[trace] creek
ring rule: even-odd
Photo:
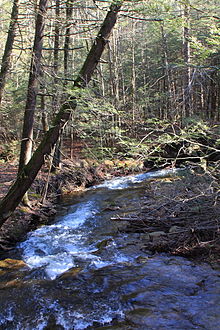
[[[11,258],[23,260],[27,266],[11,270],[0,272],[0,329],[14,330],[33,329],[136,329],[176,329],[186,330],[193,329],[220,329],[220,270],[211,268],[207,263],[195,263],[184,258],[161,254],[153,254],[141,251],[145,234],[127,234],[122,231],[123,224],[110,218],[127,216],[140,208],[140,199],[146,195],[146,184],[149,179],[177,175],[174,170],[142,174],[109,180],[84,192],[77,193],[64,199],[57,216],[50,225],[43,226],[28,234],[27,239],[19,244],[11,254]]]

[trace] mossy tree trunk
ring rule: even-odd
[[[15,209],[18,205],[27,191],[30,187],[44,162],[45,156],[51,153],[52,150],[60,135],[60,133],[70,118],[72,111],[77,107],[77,100],[71,95],[68,100],[63,104],[48,132],[46,132],[42,141],[34,153],[27,165],[26,164],[19,173],[15,182],[11,187],[7,194],[0,203],[0,227]],[[117,19],[117,15],[122,5],[122,1],[114,1],[109,10],[97,36],[94,42],[82,68],[77,78],[74,83],[73,88],[83,88],[88,84],[104,50],[105,46],[108,42],[108,39]]]

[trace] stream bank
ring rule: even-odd
[[[178,176],[156,179],[149,179],[146,183],[145,196],[141,199],[135,212],[129,212],[124,218],[116,217],[112,220],[123,223],[123,230],[128,233],[142,233],[144,243],[141,249],[155,253],[163,252],[213,263],[219,262],[220,256],[220,244],[219,222],[220,206],[218,186],[219,170],[216,166],[214,172],[206,171],[198,166],[193,166],[186,176]],[[32,209],[20,206],[13,216],[0,228],[0,251],[4,259],[6,251],[10,250],[18,242],[25,238],[26,234],[40,225],[49,224],[57,212],[57,203],[66,196],[71,196],[105,180],[118,176],[134,174],[143,170],[142,162],[128,161],[113,161],[107,160],[101,164],[94,163],[94,161],[79,160],[78,162],[65,161],[61,169],[55,174],[50,175],[47,195],[47,199],[42,205],[41,200],[47,178],[47,168],[43,169],[38,176],[29,194],[32,201]]]
[[[102,162],[95,161],[94,159],[80,159],[74,160],[66,159],[62,161],[62,166],[55,173],[51,173],[48,177],[48,167],[46,164],[42,168],[29,191],[29,197],[31,204],[31,208],[25,206],[21,204],[9,218],[0,229],[0,259],[4,257],[5,252],[12,249],[14,245],[24,239],[27,233],[37,228],[38,226],[48,224],[53,219],[57,212],[57,206],[63,197],[82,191],[91,186],[100,183],[106,179],[110,179],[116,176],[121,176],[138,173],[143,170],[143,165],[142,161],[128,160],[106,160]],[[0,175],[0,199],[6,194],[10,186],[15,179],[17,174],[17,165],[15,160],[12,162],[8,162],[1,166]],[[48,186],[46,194],[46,199],[42,201],[47,183],[48,181]]]
[[[201,171],[200,167],[193,170],[189,170],[187,175],[172,177],[161,179],[149,180],[146,186],[145,195],[140,201],[140,206],[139,211],[122,218],[118,217],[114,218],[115,221],[126,221],[125,233],[141,233],[144,242],[142,250],[157,253],[165,252],[174,255],[182,256],[199,261],[206,261],[216,266],[220,261],[220,232],[219,228],[220,224],[219,219],[220,209],[219,186],[215,178],[208,172]]]
[[[200,329],[210,330],[220,328],[219,310],[219,269],[213,269],[206,263],[191,261],[185,258],[163,253],[156,253],[142,249],[145,242],[144,233],[126,232],[126,222],[113,219],[123,219],[141,211],[140,201],[146,201],[147,194],[152,194],[156,199],[160,181],[164,186],[177,182],[185,173],[170,169],[153,173],[145,173],[112,179],[72,195],[66,195],[61,204],[60,210],[50,225],[42,226],[28,234],[27,238],[8,253],[8,259],[0,262],[0,328],[11,330],[33,329],[40,330],[67,330],[98,329],[141,330],[145,329],[162,330],[173,329],[177,330]]]

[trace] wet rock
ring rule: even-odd
[[[25,262],[21,260],[17,260],[8,258],[8,259],[1,260],[0,263],[0,271],[5,270],[14,270],[19,269],[26,266]]]
[[[13,288],[17,288],[22,286],[22,281],[18,279],[15,279],[11,280],[7,282],[1,282],[0,285],[0,290],[4,289]]]
[[[82,268],[78,267],[74,267],[70,269],[59,276],[58,278],[62,280],[67,279],[69,279],[77,276],[82,270]]]
[[[102,241],[101,241],[96,244],[96,247],[100,250],[106,247],[112,240],[113,239],[106,239]]]
[[[163,231],[156,231],[149,234],[150,239],[154,240],[160,238],[158,237],[163,236],[167,234]]]
[[[149,259],[148,255],[147,257],[142,256],[138,256],[136,259],[137,262],[140,263],[146,263]]]
[[[17,275],[17,271],[21,268],[23,268],[28,265],[26,265],[22,260],[9,259],[9,258],[0,261],[0,273],[1,279],[0,286],[0,290],[9,288],[13,287],[17,287],[21,286],[22,282],[18,277]],[[23,277],[20,275],[23,275],[23,272],[19,274],[19,277]],[[13,277],[17,276],[16,277],[16,278]]]
[[[183,230],[181,227],[174,225],[175,226],[171,226],[170,230],[169,228],[169,233],[176,233]]]
[[[148,308],[135,308],[134,310],[130,311],[126,317],[126,319],[133,323],[137,325],[144,325],[144,320],[150,318],[153,313],[153,311]]]
[[[141,236],[141,240],[144,244],[144,242],[149,242],[151,239],[149,232],[147,235],[147,233],[145,234],[146,233],[142,234],[141,234],[140,238]]]
[[[116,211],[121,209],[120,206],[109,206],[105,208],[104,211]]]
[[[63,326],[59,325],[58,326],[56,322],[56,318],[55,316],[51,314],[48,319],[47,324],[46,328],[45,326],[44,329],[45,330],[62,330],[64,329]]]

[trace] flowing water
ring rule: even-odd
[[[207,264],[197,264],[180,257],[169,256],[164,254],[158,255],[153,255],[141,252],[140,248],[142,244],[143,235],[122,233],[119,229],[121,225],[118,221],[112,221],[111,217],[124,216],[138,209],[140,199],[145,193],[147,180],[152,176],[159,177],[176,174],[172,171],[161,171],[156,173],[135,175],[108,181],[84,192],[76,194],[62,203],[62,210],[51,225],[41,227],[29,234],[26,240],[18,245],[12,256],[24,261],[28,266],[0,273],[0,329],[52,329],[176,329],[211,329],[220,329],[220,271],[214,270]]]

